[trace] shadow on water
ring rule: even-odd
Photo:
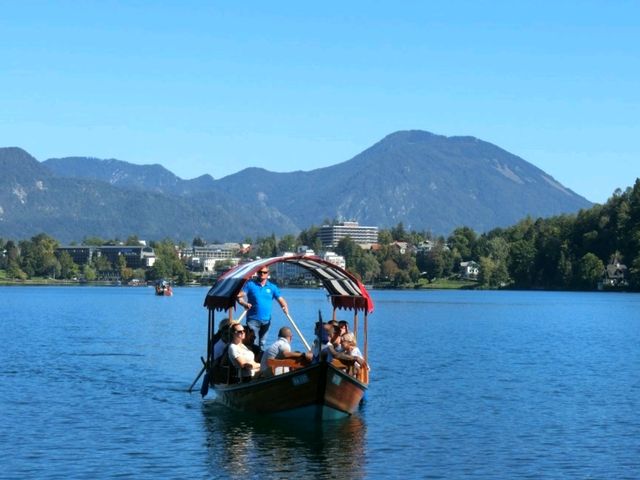
[[[303,476],[313,478],[348,478],[357,479],[365,477],[366,426],[363,418],[358,415],[339,420],[309,423],[280,418],[239,413],[217,404],[206,404],[202,407],[209,461],[210,474],[234,478],[294,478]]]

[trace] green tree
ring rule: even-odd
[[[266,258],[270,257],[277,256],[277,243],[276,238],[274,234],[270,236],[266,237],[257,239],[255,249],[255,255],[256,255],[262,258]]]
[[[360,258],[364,253],[361,247],[351,239],[352,238],[348,236],[341,239],[336,247],[336,253],[346,258],[347,269],[351,270],[355,270],[357,264]]]
[[[390,230],[380,230],[378,234],[378,243],[382,245],[388,245],[393,242],[393,236]]]
[[[143,280],[145,277],[145,269],[141,268],[136,268],[138,269],[133,270],[132,278]]]
[[[631,288],[636,291],[640,290],[640,253],[633,260],[629,268],[629,283]]]
[[[585,289],[595,289],[598,283],[602,278],[605,268],[603,263],[597,256],[592,253],[586,253],[580,260],[578,266],[578,281],[580,286]]]
[[[402,222],[400,222],[396,225],[397,226],[392,228],[390,232],[393,240],[396,241],[407,241],[408,237],[407,233]]]
[[[445,258],[443,252],[442,246],[436,246],[429,251],[418,254],[416,260],[418,268],[425,273],[430,283],[433,279],[442,278],[445,270]]]
[[[127,261],[124,255],[120,254],[118,257],[118,261],[117,268],[119,276],[122,281],[127,281],[131,278],[132,270],[126,271],[128,267],[127,266]],[[125,278],[128,276],[130,278]]]
[[[9,279],[25,280],[29,277],[19,266],[18,262],[14,261],[9,261],[6,274]]]
[[[521,239],[510,244],[509,248],[508,267],[509,273],[513,280],[516,286],[523,287],[529,287],[534,283],[535,273],[533,269],[536,256],[536,250],[533,241]]]
[[[88,236],[90,237],[85,237],[82,242],[82,245],[91,246],[101,246],[106,244],[106,241],[101,238],[94,236]]]
[[[472,258],[472,254],[477,240],[477,235],[470,227],[459,227],[454,230],[447,241],[450,249],[458,251],[462,260],[468,260]]]
[[[381,274],[384,279],[392,281],[396,279],[396,275],[399,271],[397,264],[391,259],[386,259],[381,266]]]
[[[156,243],[154,248],[156,256],[156,260],[153,266],[147,273],[147,278],[151,280],[156,280],[164,278],[172,280],[179,284],[184,284],[190,279],[186,267],[179,257],[173,241],[169,238],[161,242]]]
[[[19,247],[11,240],[6,242],[4,247],[6,251],[6,255],[7,261],[12,261],[19,262],[20,258],[20,254]]]
[[[101,255],[98,255],[94,257],[93,256],[92,265],[96,272],[108,272],[112,270],[112,265],[106,257]]]
[[[406,285],[411,282],[410,281],[411,279],[408,272],[404,270],[398,270],[395,274],[393,278],[393,285],[397,287]]]
[[[58,246],[58,242],[48,235],[41,233],[28,240],[23,241],[19,243],[22,263],[22,269],[30,276],[46,276],[55,277],[59,271],[59,264],[55,255],[55,251]]]
[[[301,231],[298,236],[297,241],[298,245],[305,245],[311,247],[320,239],[318,239],[319,227],[313,225],[307,229]]]
[[[296,252],[298,244],[295,235],[287,234],[282,237],[277,243],[277,251],[281,254],[287,252]]]
[[[60,265],[60,277],[66,279],[70,279],[77,276],[79,269],[78,265],[74,263],[72,258],[67,251],[62,251],[58,256],[58,261]]]
[[[125,244],[125,245],[130,246],[140,246],[141,244],[139,239],[137,235],[131,235],[126,239]]]
[[[91,265],[87,264],[82,266],[82,275],[86,281],[92,281],[96,280],[97,276],[96,270]]]
[[[354,263],[355,271],[365,283],[371,283],[380,276],[380,266],[374,255],[369,252],[363,252],[363,254],[357,257]]]

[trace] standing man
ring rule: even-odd
[[[271,322],[271,318],[272,300],[276,299],[282,308],[283,312],[288,316],[288,306],[281,294],[279,288],[268,280],[269,271],[267,266],[262,266],[257,273],[257,278],[247,281],[238,295],[238,303],[245,308],[249,310],[247,314],[247,326],[253,330],[259,342],[260,350],[265,351],[266,335],[269,329]]]

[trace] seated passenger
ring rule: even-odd
[[[214,364],[217,364],[222,356],[224,351],[227,346],[229,342],[229,331],[231,324],[228,318],[225,318],[220,321],[218,330],[212,339],[213,345],[213,357],[212,359]]]
[[[304,352],[291,351],[291,341],[293,337],[291,329],[287,327],[281,327],[278,333],[278,340],[268,347],[264,353],[261,362],[261,376],[271,376],[271,369],[268,365],[268,359],[284,359],[288,358],[297,359],[303,359],[308,360],[307,356]],[[289,367],[277,367],[274,373],[277,375],[289,371]]]
[[[333,328],[330,324],[326,324],[318,320],[315,325],[315,338],[312,347],[313,362],[315,362],[326,359],[327,354],[327,350],[331,345],[331,333],[333,332]]]
[[[245,333],[244,327],[240,324],[234,324],[231,329],[232,336],[228,351],[228,357],[232,365],[239,369],[239,376],[244,381],[252,380],[251,379],[260,368],[260,364],[255,361],[254,353],[250,350],[242,343],[242,339]]]
[[[250,328],[245,328],[245,333],[243,343],[246,347],[254,353],[255,359],[259,363],[263,354],[263,353],[260,349],[259,345],[255,344],[256,335],[252,328],[248,327]]]
[[[344,320],[340,320],[339,322],[338,320],[338,327],[340,334],[340,335],[344,335],[345,333],[349,333],[349,326],[348,322]]]
[[[355,336],[353,333],[347,333],[342,336],[342,341],[343,353],[351,357],[355,361],[354,366],[356,375],[365,363],[363,356],[361,352],[357,346]]]

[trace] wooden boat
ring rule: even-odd
[[[155,294],[159,296],[170,296],[173,294],[171,285],[168,281],[164,280],[157,280],[155,284]]]
[[[238,293],[258,269],[278,263],[292,264],[305,269],[321,282],[328,294],[333,308],[333,320],[338,308],[353,311],[352,332],[356,334],[361,330],[364,359],[367,363],[367,317],[373,310],[373,303],[363,284],[350,273],[335,265],[314,256],[285,256],[258,260],[240,265],[224,274],[208,292],[204,304],[209,310],[208,326],[207,359],[203,358],[205,377],[201,391],[206,400],[212,399],[239,411],[303,417],[309,419],[328,419],[351,415],[356,412],[368,387],[368,364],[361,368],[356,375],[350,365],[335,359],[331,362],[318,360],[314,363],[304,364],[297,360],[269,360],[269,366],[274,370],[279,367],[289,367],[289,372],[263,378],[259,377],[247,382],[239,382],[235,367],[214,367],[212,360],[216,310],[225,312],[227,318],[232,318]],[[307,347],[307,343],[292,318],[287,317]],[[364,321],[361,329],[358,328],[358,312],[363,312]]]

